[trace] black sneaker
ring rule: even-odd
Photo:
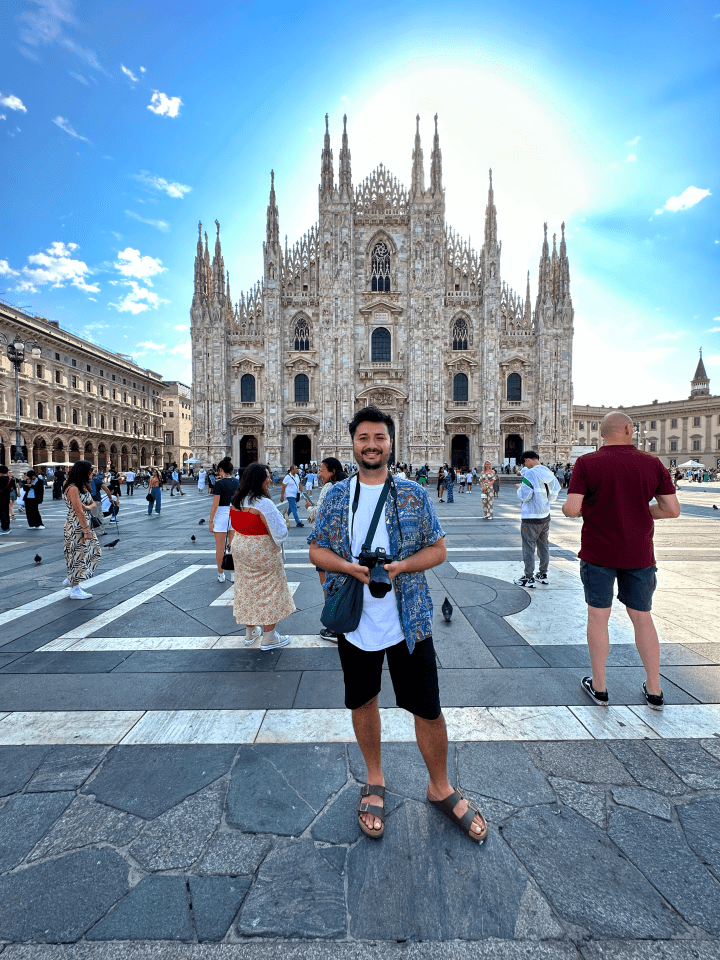
[[[549,580],[547,574],[543,575],[538,575],[534,577],[534,581],[541,584],[545,585],[549,585]]]
[[[582,689],[590,696],[590,698],[599,705],[609,706],[609,696],[607,691],[599,692],[594,689],[591,676],[582,677],[581,684]]]
[[[327,628],[323,628],[319,633],[320,637],[325,640],[337,644],[338,642],[338,638],[337,634],[333,631]]]
[[[517,585],[529,589],[534,588],[534,578],[523,576],[513,581]]]
[[[650,694],[647,691],[645,682],[643,682],[642,689],[647,705],[652,709],[658,711],[662,711],[664,706],[664,698],[662,692],[659,696]]]
[[[299,527],[304,527],[304,523],[300,521],[301,522],[296,523],[296,527],[301,528]]]

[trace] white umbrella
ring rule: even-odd
[[[704,464],[698,462],[693,460],[690,460],[678,466],[681,468],[704,468]]]
[[[204,462],[200,459],[194,457],[190,457],[186,462],[187,463],[201,463]]]

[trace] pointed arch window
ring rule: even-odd
[[[256,386],[255,377],[251,374],[244,374],[241,379],[241,402],[255,402],[256,398]]]
[[[454,402],[467,402],[469,394],[468,391],[468,379],[467,374],[459,373],[454,376],[453,383],[453,398]]]
[[[306,374],[298,374],[294,380],[294,390],[295,402],[309,402],[309,380]]]
[[[507,400],[515,402],[522,400],[522,380],[520,375],[516,373],[511,373],[507,379]]]
[[[468,350],[469,334],[467,320],[463,317],[458,317],[454,323],[452,332],[453,350],[458,351]]]
[[[378,327],[373,331],[371,339],[371,360],[374,362],[390,362],[392,358],[391,355],[391,334],[385,327]]]
[[[390,251],[386,241],[379,241],[373,249],[371,259],[371,288],[372,292],[389,292],[391,288],[390,283]]]
[[[308,320],[303,317],[299,317],[296,322],[293,335],[294,349],[297,351],[306,351],[310,350],[310,330]]]

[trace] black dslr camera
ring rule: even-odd
[[[359,564],[370,569],[370,576],[369,589],[372,596],[379,599],[385,596],[391,590],[391,583],[389,575],[383,566],[390,561],[384,549],[379,547],[373,550],[363,549],[358,559]]]

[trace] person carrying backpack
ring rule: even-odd
[[[551,470],[541,464],[538,455],[534,450],[523,451],[520,460],[522,471],[522,481],[517,486],[517,496],[521,503],[521,532],[524,567],[524,575],[514,581],[517,585],[527,588],[533,588],[536,582],[548,586],[548,569],[550,557],[548,544],[550,521],[550,503],[556,501],[560,488],[560,484]],[[538,575],[534,575],[536,547],[539,561]]]

